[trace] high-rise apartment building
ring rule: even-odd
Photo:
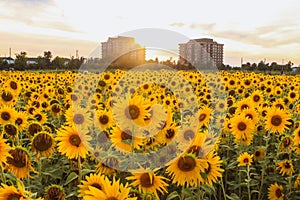
[[[214,64],[217,66],[219,66],[223,64],[223,48],[224,44],[220,44],[215,41],[212,40],[214,39],[204,38],[200,38],[202,39],[197,39],[191,40],[186,43],[179,44],[179,61],[183,64],[189,63],[195,66],[208,65]]]
[[[101,43],[102,45],[102,58],[103,60],[107,60],[114,61],[119,60],[119,62],[129,62],[137,64],[142,63],[145,61],[145,48],[142,48],[139,44],[135,43],[135,39],[132,37],[117,36],[119,37],[112,38],[114,37],[109,37],[107,41]]]

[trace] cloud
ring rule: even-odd
[[[284,23],[286,24],[267,25],[258,27],[253,30],[246,30],[228,29],[218,30],[215,23],[207,24],[196,24],[194,23],[189,25],[189,28],[194,29],[199,29],[209,31],[211,36],[242,43],[248,44],[255,45],[265,48],[272,48],[284,45],[289,45],[293,44],[300,43],[300,32],[299,28],[296,28],[294,24],[290,23],[290,24]]]
[[[214,29],[216,25],[216,23],[201,24],[193,23],[188,26],[192,29],[201,29],[205,31],[210,31]]]
[[[13,1],[5,0],[0,3],[0,19],[8,21],[11,23],[19,23],[24,24],[27,26],[45,28],[69,32],[78,32],[78,29],[72,26],[68,23],[68,19],[64,16],[63,11],[58,8],[54,0],[17,0]]]
[[[175,27],[181,27],[185,26],[185,23],[180,22],[177,22],[170,24],[170,26]]]

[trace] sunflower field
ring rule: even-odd
[[[213,72],[163,70],[127,71],[118,70],[99,73],[63,72],[32,72],[0,71],[0,200],[12,200],[43,199],[48,200],[81,199],[85,200],[166,199],[193,199],[264,200],[300,199],[300,124],[300,107],[299,103],[300,75],[281,76],[242,72]]]

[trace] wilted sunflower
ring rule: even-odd
[[[204,158],[207,162],[208,166],[202,173],[204,173],[205,178],[205,183],[211,185],[212,187],[213,183],[216,183],[218,178],[221,177],[222,177],[222,172],[224,171],[221,167],[222,159],[221,161],[220,157],[215,154],[214,151],[212,151]]]
[[[140,96],[136,95],[135,95],[131,97],[127,96],[125,99],[119,98],[115,104],[112,111],[113,111],[113,115],[117,124],[124,130],[129,128],[130,130],[134,127],[141,128],[139,127],[144,127],[148,124],[144,120],[151,117],[150,110],[150,104]]]
[[[13,186],[9,186],[3,183],[1,183],[0,192],[0,199],[3,200],[32,200],[26,194],[26,192],[22,185],[18,181],[17,183],[18,187],[17,188]]]
[[[73,158],[77,159],[80,155],[81,158],[85,158],[88,153],[89,145],[88,143],[91,139],[91,137],[87,135],[87,131],[79,129],[73,126],[63,126],[58,130],[57,134],[56,141],[58,141],[58,151],[61,153],[66,155],[69,159],[73,159]]]
[[[52,185],[47,188],[46,191],[45,200],[54,200],[52,199],[59,200],[65,200],[65,195],[62,187],[61,186],[52,184]]]
[[[166,170],[167,174],[171,177],[172,181],[172,183],[183,186],[187,185],[188,186],[197,186],[201,183],[204,183],[204,179],[201,177],[200,172],[204,172],[207,167],[208,169],[208,165],[205,160],[196,158],[196,156],[192,154],[187,154],[184,156],[182,156],[178,158],[168,166]]]
[[[276,165],[280,167],[280,173],[283,177],[285,174],[290,175],[294,172],[294,170],[293,165],[291,161],[287,160],[279,162],[276,163]]]
[[[158,200],[159,199],[158,192],[163,195],[167,193],[167,189],[165,188],[169,185],[164,181],[168,179],[162,176],[158,176],[153,172],[145,172],[143,173],[133,173],[132,176],[127,177],[126,179],[129,180],[135,180],[130,185],[136,187],[134,186],[138,186],[140,192],[144,193],[148,192],[152,192],[155,196]]]
[[[3,127],[3,134],[5,134],[10,138],[13,140],[17,138],[18,136],[18,129],[16,125],[12,123],[6,123],[8,124],[4,124]]]
[[[7,164],[6,169],[11,172],[15,174],[17,178],[24,179],[22,178],[30,177],[30,170],[34,170],[31,165],[30,156],[30,155],[26,148],[20,147],[19,146],[14,148],[9,151],[10,156],[8,157],[7,158]]]
[[[78,194],[79,192],[78,197],[83,197],[85,196],[87,191],[89,191],[89,186],[95,187],[96,188],[100,190],[102,190],[104,188],[103,186],[105,178],[105,176],[104,175],[96,174],[90,174],[90,175],[85,177],[86,181],[84,180],[82,180],[80,185],[77,186],[79,187]]]
[[[265,123],[266,124],[265,128],[273,133],[277,133],[281,134],[284,133],[285,129],[287,129],[287,125],[288,125],[291,123],[287,120],[291,119],[291,116],[287,111],[279,109],[280,108],[273,108],[269,110],[268,109],[267,116]]]
[[[37,158],[39,158],[41,156],[45,156],[49,158],[52,155],[54,146],[54,140],[53,136],[49,133],[45,131],[41,131],[43,132],[38,132],[37,135],[36,133],[32,139],[32,151],[35,151],[37,154]]]
[[[282,186],[277,184],[278,183],[275,183],[271,185],[268,189],[269,193],[268,191],[268,199],[271,200],[284,200],[283,186],[282,188]]]
[[[30,137],[35,135],[37,133],[43,130],[43,128],[42,124],[38,123],[40,122],[34,121],[32,122],[28,125],[26,133],[30,136]]]
[[[7,143],[6,145],[6,141],[3,137],[3,135],[0,135],[0,170],[2,170],[3,164],[6,164],[7,157],[9,156],[9,151],[10,147]]]
[[[108,178],[105,178],[103,185],[103,189],[101,190],[98,189],[98,188],[91,186],[87,187],[90,189],[87,191],[86,190],[86,195],[82,198],[85,200],[97,200],[101,199],[122,200],[134,200],[137,198],[128,198],[131,187],[128,187],[128,183],[125,185],[124,186],[121,182],[120,184],[120,179],[118,180],[115,179],[115,176],[112,181],[111,183]]]
[[[252,161],[253,155],[251,155],[246,152],[245,152],[241,154],[240,154],[238,158],[237,157],[238,164],[239,162],[238,166],[244,166],[251,165]]]

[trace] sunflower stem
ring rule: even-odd
[[[78,156],[78,180],[79,184],[80,184],[82,176],[81,167],[81,158],[79,154]]]
[[[223,181],[223,177],[221,177],[220,181],[221,181],[220,185],[221,185],[222,192],[223,194],[224,200],[226,200],[226,193]]]
[[[265,162],[262,168],[261,175],[261,182],[259,190],[258,199],[259,200],[263,197],[261,196],[264,183],[264,178],[266,166]],[[270,138],[270,134],[268,130],[267,132],[267,135],[265,139],[266,143],[265,144],[265,155],[267,155],[267,151],[269,143]]]
[[[2,166],[0,166],[1,174],[1,178],[3,183],[5,184],[6,183],[6,179],[4,173],[4,169],[3,171]]]
[[[251,178],[250,175],[250,165],[247,165],[247,185],[248,195],[248,199],[251,200],[251,196],[250,183]]]

